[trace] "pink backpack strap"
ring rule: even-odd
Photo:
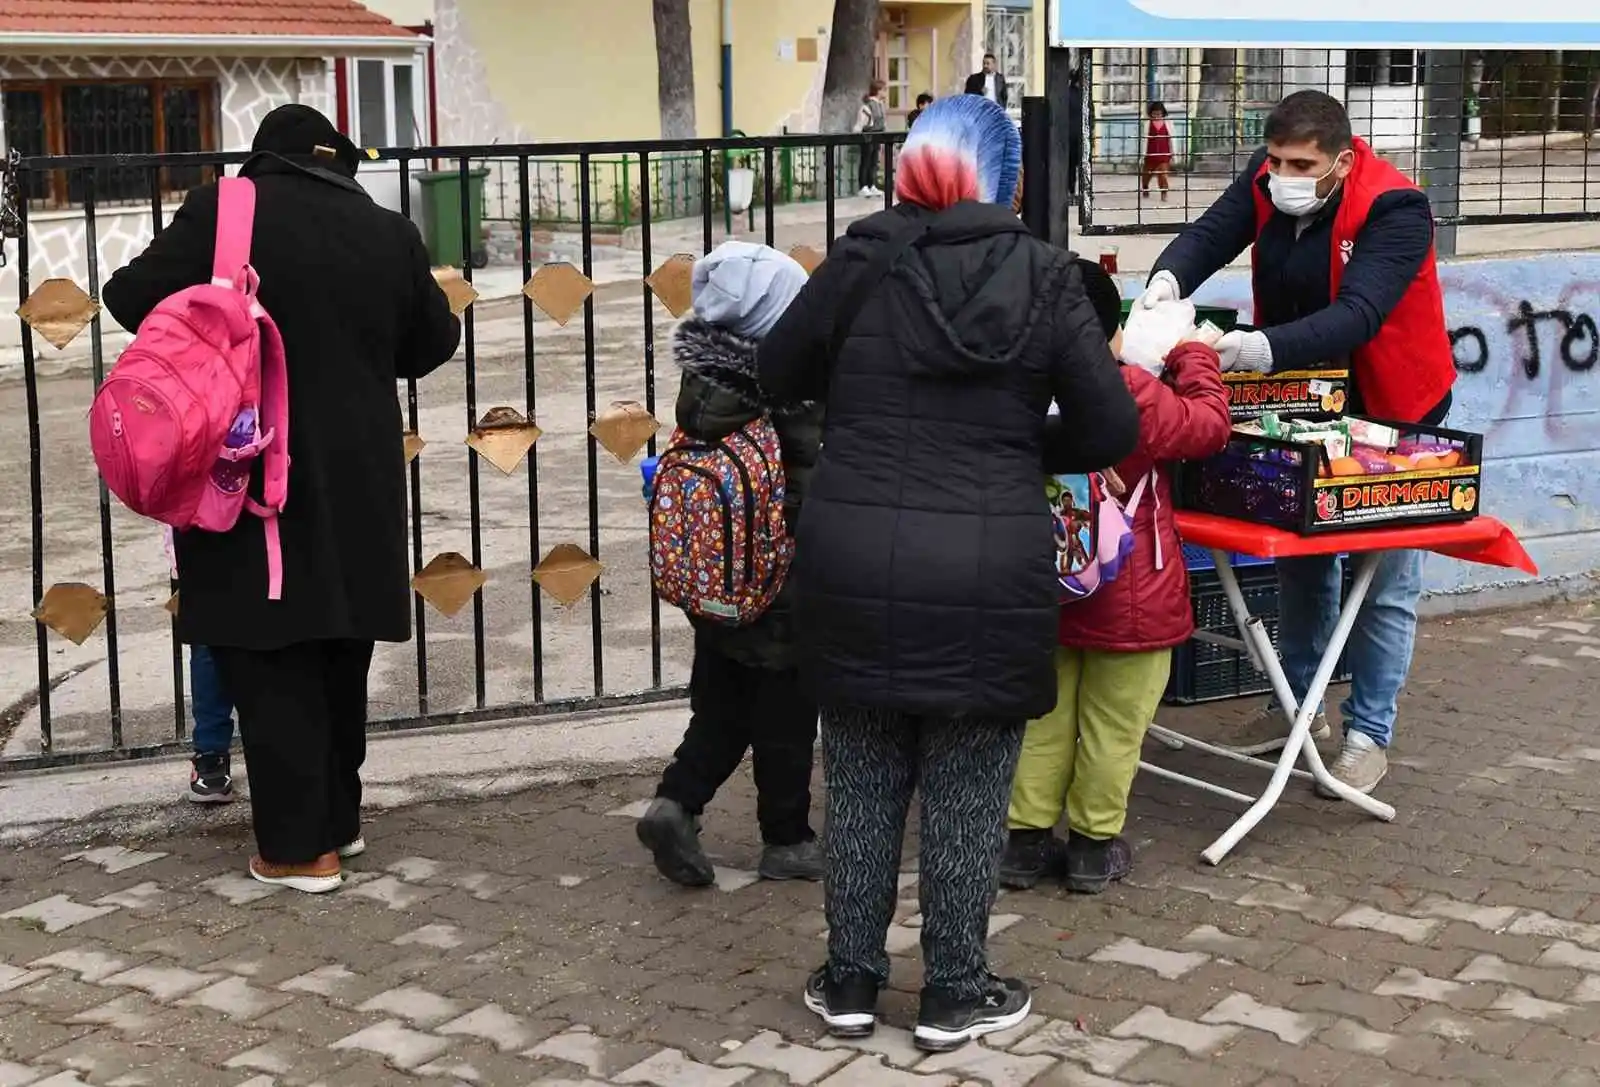
[[[213,285],[228,287],[234,286],[242,271],[248,266],[252,244],[256,189],[250,179],[237,177],[224,177],[219,183],[219,201],[213,265]]]
[[[256,193],[252,180],[227,176],[219,182],[219,207],[213,266],[213,285],[241,290],[249,297],[261,335],[260,352],[261,398],[259,424],[263,437],[269,439],[260,456],[263,475],[263,502],[246,499],[247,509],[263,521],[268,575],[268,598],[281,600],[283,574],[279,516],[287,500],[289,465],[289,430],[288,389],[284,346],[277,326],[255,298],[258,280],[250,265]]]

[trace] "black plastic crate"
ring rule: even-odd
[[[1192,640],[1173,650],[1171,672],[1163,701],[1172,704],[1191,704],[1271,694],[1269,677],[1254,668],[1247,654],[1206,642]],[[1209,569],[1190,570],[1192,606],[1197,630],[1238,638],[1238,629],[1216,571]],[[1278,582],[1274,564],[1234,568],[1243,596],[1252,613],[1262,619],[1263,625],[1275,648],[1278,643]],[[1348,558],[1343,563],[1344,594],[1348,594],[1354,579]],[[1343,682],[1349,679],[1345,660],[1341,658],[1332,682]]]

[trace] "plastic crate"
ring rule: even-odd
[[[1190,572],[1215,570],[1213,554],[1209,549],[1191,544],[1182,544],[1186,567]],[[1229,551],[1230,565],[1235,568],[1262,566],[1270,566],[1274,560]]]
[[[1270,694],[1272,688],[1266,675],[1254,668],[1247,654],[1205,642],[1192,640],[1173,650],[1171,672],[1163,702],[1183,705]],[[1237,637],[1239,631],[1216,572],[1209,568],[1191,570],[1191,599],[1197,631]],[[1274,564],[1268,563],[1241,568],[1236,564],[1236,578],[1251,613],[1261,618],[1265,629],[1276,649],[1279,637],[1277,576]],[[1343,590],[1347,594],[1354,579],[1349,562],[1343,564]],[[1345,660],[1341,658],[1332,682],[1343,682],[1349,679]]]

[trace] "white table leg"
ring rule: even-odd
[[[1293,718],[1288,740],[1261,795],[1201,856],[1215,866],[1246,836],[1279,801],[1297,761],[1304,755],[1313,778],[1338,797],[1387,822],[1395,817],[1394,808],[1339,783],[1327,770],[1310,737],[1310,728],[1377,570],[1378,554],[1363,554],[1355,557],[1356,574],[1353,586],[1303,703],[1296,703],[1280,661],[1258,618],[1251,616],[1231,566],[1217,554],[1217,573],[1245,640],[1254,647],[1257,660],[1269,678],[1278,701]]]

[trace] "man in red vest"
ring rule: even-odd
[[[1216,345],[1225,369],[1263,372],[1348,367],[1354,380],[1348,412],[1388,421],[1439,424],[1448,412],[1455,374],[1434,253],[1432,211],[1425,193],[1353,135],[1346,109],[1328,94],[1307,90],[1287,96],[1265,121],[1265,143],[1218,201],[1164,250],[1138,305],[1185,297],[1251,246],[1256,328],[1228,333]],[[1369,793],[1386,774],[1388,748],[1412,655],[1422,578],[1422,554],[1408,551],[1386,553],[1347,645],[1352,691],[1341,707],[1345,729],[1343,748],[1330,769],[1344,783]],[[1343,583],[1337,559],[1279,560],[1280,649],[1290,685],[1303,698],[1335,625]],[[1241,753],[1262,754],[1282,749],[1288,731],[1283,712],[1270,705],[1222,742]],[[1312,734],[1320,740],[1331,735],[1325,715],[1318,717]]]

